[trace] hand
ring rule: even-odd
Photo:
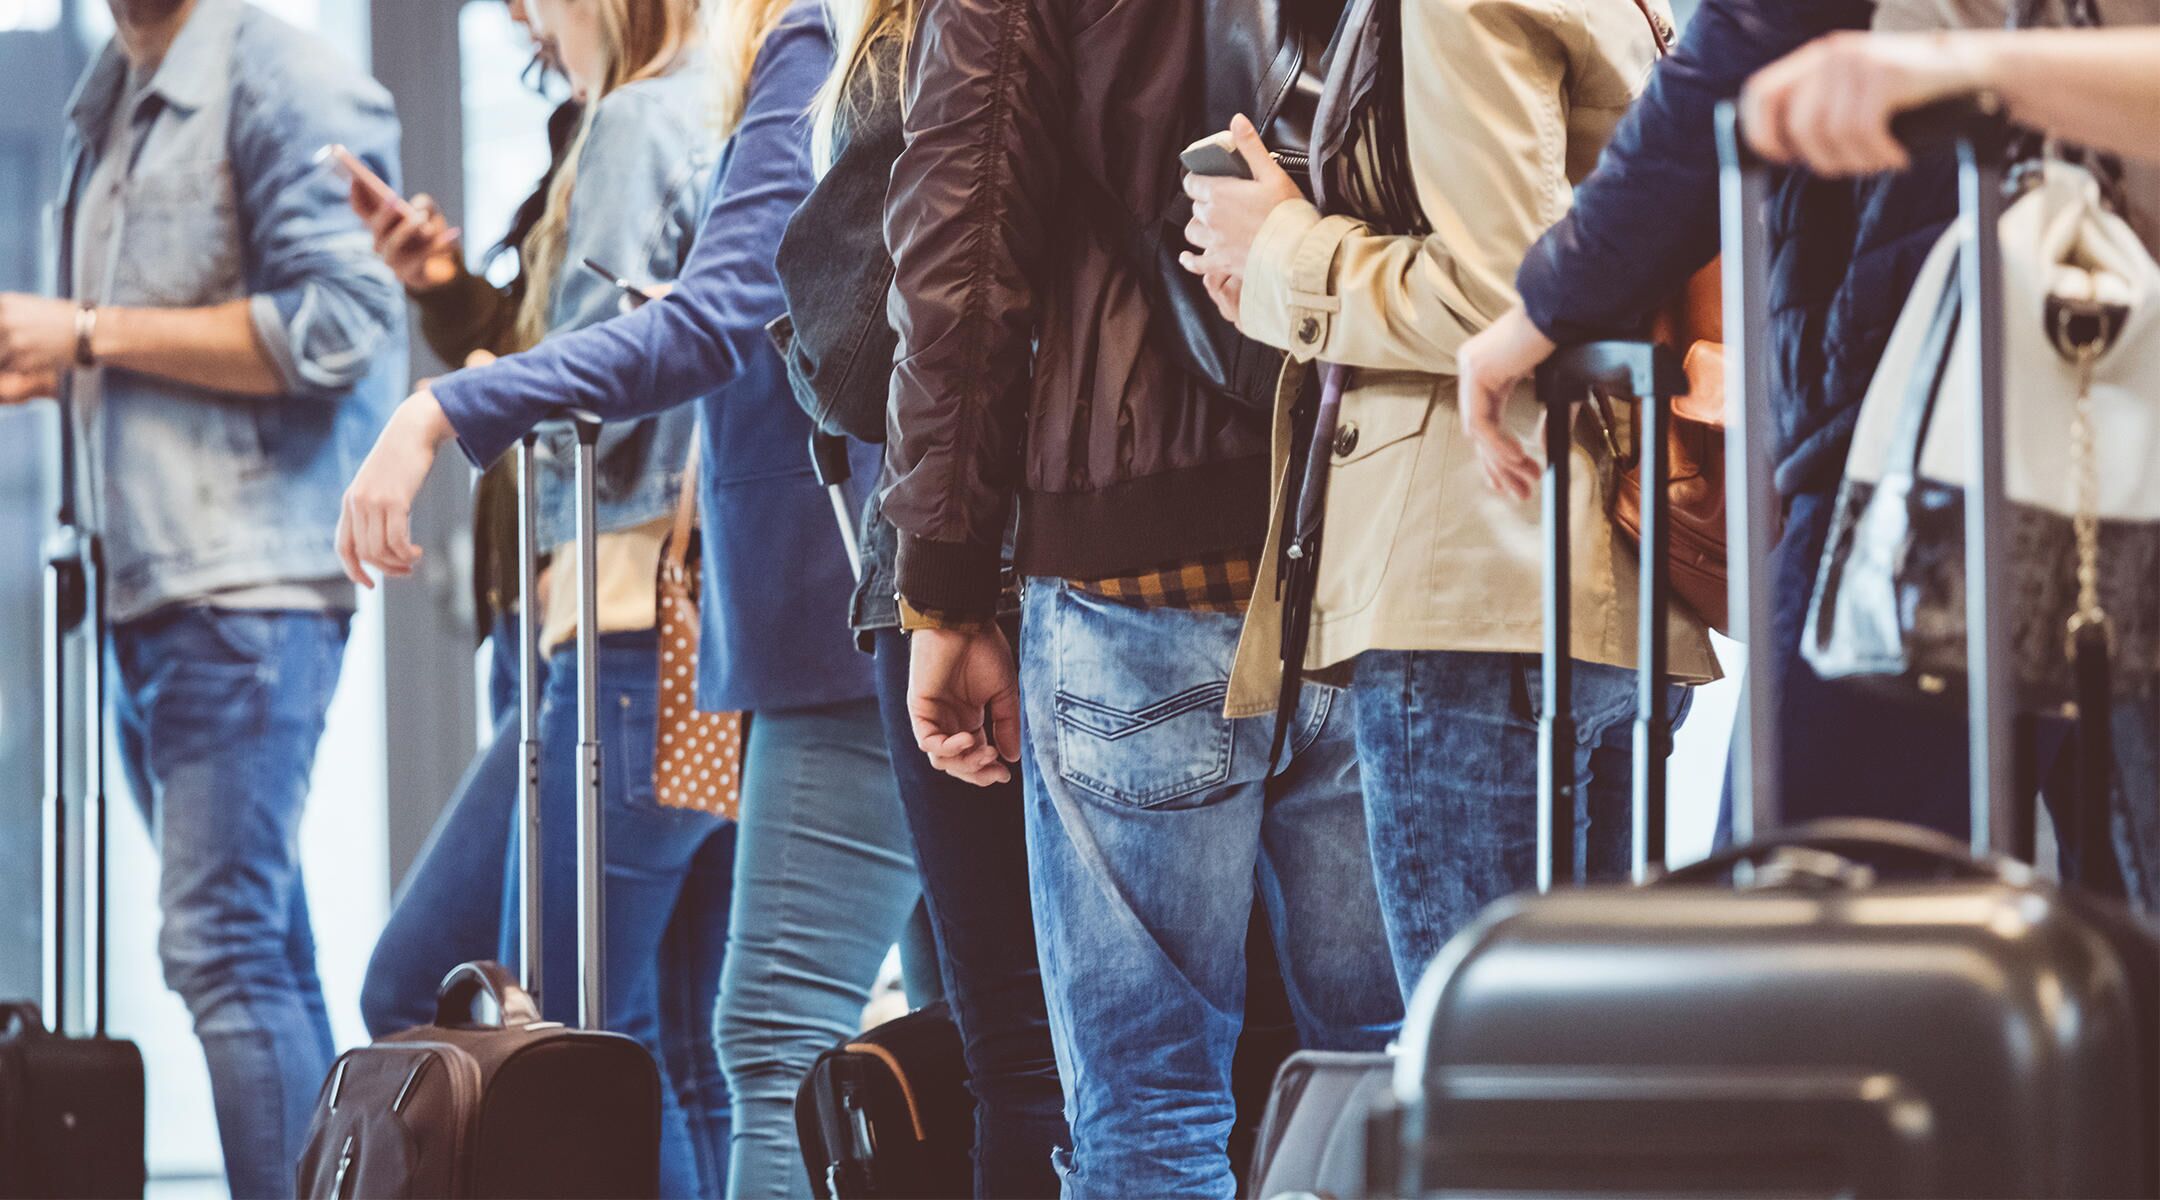
[[[74,363],[78,306],[69,300],[15,293],[0,293],[0,371],[37,377],[68,369]]]
[[[1234,325],[1238,325],[1242,291],[1242,278],[1221,272],[1211,272],[1202,276],[1206,292],[1224,318]]]
[[[54,372],[22,372],[0,369],[0,405],[13,405],[55,396],[58,389],[58,375]]]
[[[1543,469],[1503,421],[1504,411],[1521,386],[1557,348],[1528,317],[1519,303],[1486,329],[1465,342],[1457,352],[1458,402],[1463,430],[1470,437],[1492,490],[1521,502],[1530,499]]]
[[[389,205],[377,206],[371,196],[355,183],[349,198],[354,211],[368,224],[376,251],[407,290],[424,293],[454,281],[462,265],[458,252],[459,230],[450,227],[432,197],[422,194],[411,198],[409,215]]]
[[[410,539],[410,507],[433,466],[440,445],[455,435],[432,392],[422,390],[407,399],[393,415],[346,492],[336,533],[336,547],[349,578],[365,588],[374,586],[365,566],[374,566],[386,576],[409,576],[424,554]]]
[[[1210,282],[1209,291],[1219,306],[1240,292],[1250,250],[1263,224],[1280,204],[1301,195],[1294,181],[1269,154],[1257,130],[1244,115],[1233,118],[1230,130],[1235,148],[1254,177],[1250,180],[1187,174],[1183,187],[1194,203],[1194,215],[1186,228],[1186,238],[1199,252],[1181,252],[1180,262],[1188,271],[1205,278],[1221,276],[1223,283]],[[1234,304],[1226,313],[1235,319]]]
[[[1890,120],[1900,113],[1946,97],[1981,90],[1986,80],[1985,42],[1958,33],[1899,34],[1845,31],[1821,38],[1757,72],[1742,91],[1741,104],[1744,131],[1755,152],[1776,163],[1798,163],[1824,176],[1851,176],[1906,169],[1910,162],[1906,151],[1891,133]]]
[[[1014,652],[1004,634],[994,626],[984,631],[922,630],[912,633],[908,710],[919,746],[937,769],[980,787],[1006,782],[1013,778],[1009,764],[1018,762],[1020,747],[1019,686]]]

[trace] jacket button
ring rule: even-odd
[[[1301,320],[1297,333],[1300,342],[1310,344],[1318,340],[1320,332],[1320,322],[1316,317],[1308,316]]]
[[[1332,445],[1333,453],[1338,457],[1346,457],[1354,453],[1359,441],[1359,432],[1355,424],[1344,424],[1337,429]]]

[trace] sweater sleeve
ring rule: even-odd
[[[1713,114],[1718,101],[1735,97],[1750,74],[1819,35],[1841,28],[1865,27],[1874,6],[1871,0],[1705,0],[1672,53],[1656,70],[1646,91],[1616,131],[1595,172],[1577,189],[1573,209],[1534,245],[1517,274],[1517,288],[1533,323],[1554,341],[1573,342],[1640,329],[1646,316],[1716,254],[1719,240],[1718,171]]]
[[[531,350],[439,379],[432,388],[468,456],[476,465],[489,462],[534,426],[565,407],[582,409],[610,421],[651,414],[727,390],[759,354],[771,354],[764,327],[785,308],[772,262],[782,230],[811,185],[807,111],[832,62],[832,45],[817,5],[799,4],[766,41],[753,71],[745,113],[734,135],[682,278],[672,293],[629,314],[548,340]]]

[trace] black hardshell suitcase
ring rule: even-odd
[[[74,426],[66,403],[60,409],[60,496],[54,534],[47,548],[44,624],[47,879],[44,889],[45,1006],[28,1001],[0,1003],[0,1198],[140,1197],[145,1189],[145,1076],[142,1056],[134,1043],[106,1036],[106,808],[103,784],[103,618],[98,540],[75,523]],[[72,847],[79,845],[88,866],[80,909],[90,919],[80,938],[71,925]],[[85,981],[87,1036],[67,1036],[71,981]],[[67,798],[70,775],[79,772],[87,794],[79,813]],[[79,950],[80,973],[70,971],[70,949]],[[71,825],[79,815],[83,828],[71,834]]]
[[[975,1112],[959,1031],[941,1000],[868,1031],[820,1055],[798,1090],[795,1108],[798,1135],[813,1195],[820,1200],[860,1200],[871,1197],[946,1200],[974,1195],[973,1155]]]
[[[343,1054],[326,1080],[297,1174],[298,1195],[319,1200],[384,1197],[655,1197],[659,1193],[660,1087],[657,1068],[647,1050],[632,1038],[603,1031],[600,769],[595,658],[594,456],[599,424],[580,419],[576,467],[580,623],[577,649],[580,711],[578,885],[580,1029],[541,1019],[537,1002],[540,975],[537,630],[531,606],[522,615],[521,750],[523,754],[521,908],[523,982],[491,961],[460,965],[441,984],[435,1022]],[[525,595],[536,595],[533,517],[533,435],[519,446],[519,512]]]
[[[1977,569],[1979,611],[1971,623],[1975,726],[1975,847],[1886,822],[1833,822],[1786,831],[1637,888],[1580,888],[1502,902],[1449,945],[1423,982],[1405,1029],[1404,1052],[1419,1063],[1383,1136],[1371,1190],[1385,1195],[2022,1196],[2083,1197],[2159,1195],[2160,941],[2127,911],[2074,889],[2050,886],[1992,848],[2017,830],[2006,698],[2001,688],[2001,586]],[[1729,431],[1737,633],[1767,629],[1772,501],[1762,442],[1746,432],[1769,427],[1765,359],[1746,337],[1764,326],[1763,169],[1744,160],[1730,109],[1720,119],[1725,154],[1726,285],[1731,393],[1745,398]],[[1981,314],[1977,495],[1967,549],[1987,567],[2000,567],[2001,446],[1997,250],[1985,236],[1964,281],[1967,311]],[[1997,122],[1967,107],[1932,111],[1903,126],[1910,142],[1958,147],[1967,227],[1992,234],[2001,201]],[[1776,814],[1772,678],[1764,639],[1753,640],[1745,714],[1751,734],[1736,773],[1763,829]],[[1589,383],[1611,383],[1592,348],[1558,359],[1540,382],[1556,414]],[[1548,471],[1547,505],[1565,482],[1564,455]],[[1564,776],[1547,794],[1565,804]]]

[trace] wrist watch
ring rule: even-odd
[[[98,319],[98,310],[95,305],[85,302],[78,307],[75,323],[75,362],[78,367],[89,368],[96,365],[93,341]]]

